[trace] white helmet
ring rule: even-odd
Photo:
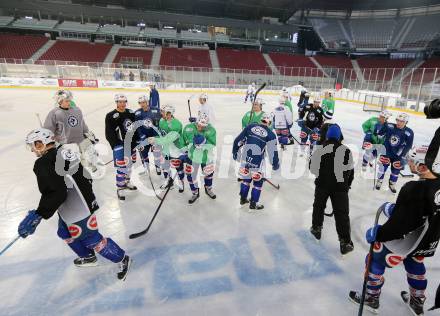
[[[54,134],[51,130],[44,128],[38,128],[28,133],[25,140],[26,141],[26,145],[30,147],[31,149],[34,144],[34,143],[38,141],[43,143],[45,145],[55,142],[55,138]]]
[[[252,82],[252,86],[255,86],[256,85],[255,82]]]
[[[173,116],[175,112],[175,107],[172,105],[164,105],[161,110],[166,113],[171,113]]]
[[[396,116],[396,121],[405,121],[403,122],[407,123],[409,119],[409,115],[405,113],[399,113],[397,117]]]
[[[149,103],[150,97],[150,95],[149,94],[145,94],[138,97],[138,103],[145,102]]]
[[[288,92],[287,88],[286,87],[282,87],[282,92]]]
[[[209,117],[206,113],[200,112],[202,113],[199,113],[197,120],[197,124],[205,127],[208,126],[209,122]]]
[[[407,155],[407,159],[408,161],[412,161],[415,165],[424,164],[425,164],[425,159],[428,149],[429,146],[427,145],[424,145],[420,146],[415,146],[409,151]]]
[[[205,99],[207,102],[208,98],[208,97],[207,93],[204,92],[199,95],[199,99]]]
[[[71,92],[70,91],[61,89],[56,92],[54,98],[57,104],[64,100],[72,100],[73,96]]]
[[[390,111],[385,110],[380,112],[379,116],[384,117],[386,119],[387,119],[393,115],[389,112]]]
[[[263,113],[260,120],[262,123],[269,124],[271,123],[272,119],[271,115],[268,113]]]
[[[121,93],[117,93],[119,94],[115,94],[114,99],[115,102],[122,101],[123,101],[127,102],[127,97],[123,94]]]
[[[260,104],[262,107],[265,103],[265,101],[261,98],[256,98],[254,101],[254,103]]]

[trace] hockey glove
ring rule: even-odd
[[[375,225],[367,230],[366,234],[366,238],[367,242],[371,244],[372,243],[376,241],[377,234],[378,230],[381,226],[382,225]]]
[[[97,139],[92,131],[87,131],[89,132],[84,133],[84,136],[91,141],[92,144],[95,144],[99,142],[99,139]]]
[[[150,145],[156,144],[155,143],[155,137],[148,137],[147,140]]]
[[[18,233],[20,237],[25,238],[29,235],[33,234],[34,233],[42,218],[36,211],[37,210],[30,210],[26,216],[21,222],[19,225],[18,229]]]
[[[392,214],[394,210],[395,204],[396,203],[386,202],[385,202],[385,203],[381,205],[379,209],[383,212],[383,213],[388,219]]]
[[[194,147],[198,149],[202,148],[205,143],[206,145],[206,140],[204,136],[200,134],[196,135],[195,135],[193,139],[193,143]]]
[[[195,123],[197,119],[196,117],[190,117],[189,120],[190,123]]]

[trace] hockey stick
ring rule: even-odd
[[[251,109],[251,113],[249,118],[249,122],[248,125],[249,125],[251,121],[252,123],[253,114],[254,116],[253,105],[254,103],[257,98],[259,92],[265,88],[266,84],[266,82],[264,82],[257,90],[254,95],[254,100],[253,98]]]
[[[157,198],[161,201],[162,201],[162,198],[158,195],[156,191],[153,183],[151,177],[151,172],[149,167],[147,167],[149,181],[153,191]]]
[[[20,237],[19,235],[17,236],[8,244],[0,251],[0,256],[8,250],[6,249],[9,249]]]
[[[373,192],[376,188],[376,184],[377,170],[377,157],[375,158],[374,167],[374,172],[373,187]]]
[[[366,265],[366,269],[364,277],[363,285],[360,303],[359,302],[359,307],[358,316],[362,316],[365,299],[366,293],[367,282],[372,259],[374,244],[374,242],[370,244],[370,245],[368,257]],[[383,209],[379,208],[376,213],[374,225],[373,227],[375,227],[378,223],[380,215]]]
[[[39,113],[35,113],[36,116],[38,120],[38,122],[40,126],[40,127],[44,127],[43,126]]]
[[[193,95],[192,95],[188,98],[187,103],[188,103],[189,117],[192,117],[191,108],[191,104],[190,106],[191,99],[195,96]]]
[[[151,220],[146,229],[137,233],[132,233],[134,234],[129,235],[129,239],[134,239],[144,235],[148,232],[162,205],[168,193],[173,185],[174,179],[176,178],[177,174],[177,172],[173,178],[169,178],[169,181],[167,185],[167,188],[164,195],[157,208]]]
[[[280,189],[280,185],[279,184],[275,184],[268,179],[267,178],[263,178],[263,181],[265,181],[273,187],[278,190]]]

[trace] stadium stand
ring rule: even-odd
[[[206,72],[206,68],[210,69],[212,68],[208,50],[204,49],[200,49],[174,48],[170,47],[168,48],[162,48],[161,58],[159,64],[162,66],[171,66],[194,67],[199,67],[204,68]],[[193,70],[198,70],[197,68]]]
[[[353,38],[353,43],[355,48],[384,49],[388,48],[391,40],[396,23],[394,19],[374,19],[376,20],[368,19],[351,19],[350,22],[351,30]]]
[[[383,80],[387,81],[392,79],[399,75],[404,68],[414,61],[413,59],[399,59],[377,58],[362,57],[357,60],[359,67],[364,75],[364,79],[367,80],[373,78],[378,78],[378,80]],[[369,70],[373,68],[375,70]]]
[[[433,40],[440,32],[439,16],[437,14],[432,16],[426,16],[414,17],[415,21],[410,30],[403,41],[401,48],[423,48],[427,46],[429,42]]]
[[[83,32],[87,33],[91,32],[95,32],[98,30],[99,26],[98,24],[92,23],[88,23],[82,24],[78,22],[64,21],[64,22],[57,25],[56,29],[61,31],[76,32]]]
[[[421,64],[418,68],[413,71],[408,72],[404,79],[404,82],[416,82],[429,83],[433,81],[435,75],[435,78],[440,78],[440,69],[436,72],[436,68],[440,68],[440,61],[440,57],[434,57],[427,60]]]
[[[39,36],[24,35],[6,34],[0,34],[0,58],[15,59],[28,59],[49,40],[47,37]]]
[[[342,41],[348,43],[349,41],[344,34],[339,22],[339,20],[335,19],[331,19],[311,18],[309,20],[317,33],[320,37],[326,47],[330,49],[339,48]]]
[[[281,75],[294,76],[304,76],[305,74],[309,76],[323,76],[322,71],[317,68],[315,64],[311,61],[309,57],[304,56],[300,55],[295,55],[284,53],[277,53],[269,53],[269,56],[279,71]]]
[[[138,58],[142,59],[143,63],[143,65],[148,66],[151,64],[152,54],[153,54],[153,50],[134,49],[124,48],[120,48],[113,61],[113,63],[118,63],[124,58]]]
[[[317,55],[319,56],[314,56],[315,59],[324,69],[329,68],[347,69],[343,72],[345,72],[345,78],[349,79],[353,79],[353,80],[357,78],[356,73],[353,68],[351,61],[348,57],[340,56],[321,56]]]
[[[9,16],[0,16],[0,26],[6,26],[10,24],[14,19],[13,17]]]
[[[40,57],[39,61],[48,60],[72,61],[87,62],[103,62],[111,48],[111,44],[97,43],[92,43],[80,41],[72,41],[58,40],[49,50]]]
[[[269,66],[266,62],[263,56],[259,51],[249,50],[244,51],[227,48],[217,48],[217,52],[219,63],[221,68],[236,69],[240,69],[252,71],[259,71],[264,72],[268,74],[272,73]]]

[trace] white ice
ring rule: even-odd
[[[350,195],[350,213],[355,250],[345,258],[341,257],[333,218],[326,218],[321,243],[315,242],[309,232],[314,189],[313,180],[307,173],[301,176],[306,161],[297,157],[298,146],[291,146],[282,155],[284,163],[281,171],[271,179],[282,187],[278,192],[265,183],[261,200],[266,209],[256,213],[248,213],[246,208],[239,208],[239,187],[230,158],[231,140],[241,129],[241,117],[251,106],[243,103],[243,95],[210,93],[209,101],[215,108],[217,119],[218,161],[214,189],[218,197],[211,201],[202,191],[200,200],[193,206],[186,204],[190,194],[187,184],[185,192],[170,191],[149,233],[139,239],[131,240],[127,236],[144,228],[152,216],[159,202],[156,198],[139,192],[131,194],[123,204],[116,199],[113,167],[108,166],[104,178],[93,183],[101,207],[97,214],[101,233],[117,241],[135,261],[125,283],[115,279],[116,266],[99,257],[100,267],[79,269],[73,265],[74,254],[57,235],[57,216],[41,223],[34,235],[16,242],[0,259],[0,315],[311,315],[355,315],[358,308],[347,300],[349,289],[361,290],[365,257],[368,247],[364,239],[364,231],[373,224],[376,208],[385,201],[393,201],[396,197],[384,187],[379,193],[372,190],[372,178],[361,177],[359,163],[356,168],[356,177]],[[0,249],[16,236],[18,225],[28,210],[38,206],[39,194],[32,169],[36,157],[25,149],[24,138],[28,131],[38,126],[36,112],[43,118],[53,106],[52,90],[1,89],[0,106],[1,123],[0,128]],[[104,115],[113,109],[113,91],[74,91],[75,100],[84,112],[87,123],[106,147],[104,132]],[[400,298],[399,291],[407,289],[406,276],[403,267],[386,270],[380,310],[382,315],[409,315]],[[362,111],[361,105],[337,101],[335,119],[342,127],[347,144],[359,149],[362,141],[361,123],[371,115]],[[422,116],[411,115],[409,125],[415,131],[415,144],[428,143],[439,123],[425,120]],[[161,92],[161,101],[176,105],[176,117],[187,123],[188,116],[186,100],[192,93]],[[438,257],[426,260],[428,284],[426,307],[431,306],[440,277]],[[278,97],[265,95],[267,103],[264,110],[270,110]],[[134,110],[138,93],[128,93],[129,103]],[[150,188],[147,178],[136,178],[140,187]],[[154,173],[153,180],[157,187],[161,181]],[[288,172],[294,179],[283,177]],[[400,178],[399,187],[407,180]],[[103,160],[110,160],[109,153]]]

